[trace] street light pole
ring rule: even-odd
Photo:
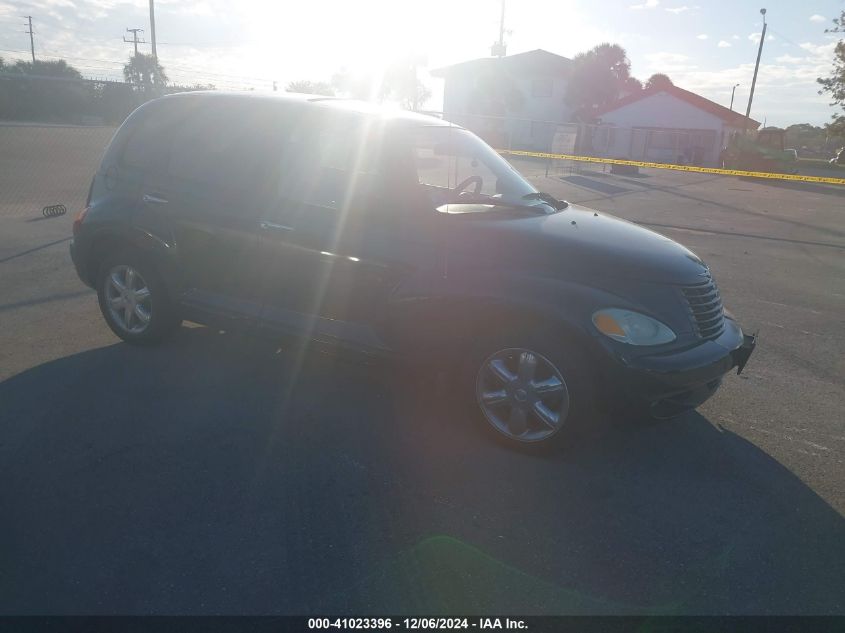
[[[155,26],[155,17],[154,0],[149,0],[150,24],[151,50],[152,55],[154,62],[157,62],[156,35]]]
[[[750,114],[752,103],[756,82],[763,46],[765,39],[767,26],[765,18],[766,12],[766,8],[761,8],[760,12],[763,17],[763,27],[757,55],[753,77],[746,113],[746,121],[743,127],[747,127],[747,119],[750,118]]]
[[[731,97],[730,106],[729,108],[732,112],[732,108],[734,100],[735,90],[740,84],[738,83],[739,84],[735,84],[732,88],[732,93]]]

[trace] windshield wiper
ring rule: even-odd
[[[549,194],[544,192],[534,192],[522,196],[522,200],[539,200],[548,204],[558,210],[566,209],[569,205],[568,202],[561,200],[555,198]]]

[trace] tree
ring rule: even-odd
[[[352,98],[380,102],[391,99],[396,101],[405,109],[418,110],[430,98],[431,92],[417,77],[417,70],[422,63],[419,57],[407,57],[392,64],[381,75],[370,73],[355,73],[343,67],[332,76],[331,85],[337,93]]]
[[[168,79],[164,69],[153,55],[146,55],[139,52],[137,55],[133,55],[124,66],[123,72],[125,80],[137,91],[141,91],[149,93],[155,90],[159,90],[166,86]]]
[[[6,71],[17,74],[32,76],[73,79],[83,79],[81,73],[75,68],[67,64],[64,60],[52,61],[44,61],[38,60],[34,62],[19,60],[12,65],[4,67]]]
[[[593,109],[615,102],[625,90],[627,86],[630,90],[631,85],[628,81],[630,77],[630,63],[624,49],[617,44],[603,43],[588,51],[575,56],[570,77],[567,102],[579,112],[582,118],[590,118],[590,113]]]
[[[621,91],[620,96],[625,96],[638,93],[644,89],[642,82],[635,77],[631,76],[626,79],[623,83]]]
[[[309,94],[328,96],[335,96],[335,89],[327,82],[315,82],[308,80],[297,80],[289,83],[286,87],[286,92]]]
[[[382,98],[395,99],[403,108],[415,111],[419,110],[431,96],[431,92],[418,78],[418,69],[422,64],[422,58],[415,56],[409,56],[396,62],[387,69],[382,79],[381,94]]]
[[[352,72],[348,68],[344,67],[333,74],[330,84],[336,93],[351,98],[365,100],[382,100],[382,95],[381,86],[373,75]]]
[[[833,69],[830,76],[816,79],[822,87],[819,92],[821,94],[828,93],[832,99],[831,105],[836,105],[845,108],[845,39],[841,39],[837,42],[834,52]],[[839,136],[845,136],[845,113],[833,114],[833,120],[826,127],[829,133]],[[826,33],[838,33],[845,32],[845,11],[842,11],[840,17],[833,20],[835,27],[825,30]]]
[[[91,94],[91,86],[86,83],[78,70],[64,61],[28,61],[18,60],[10,65],[4,62],[2,66],[3,72],[11,77],[4,79],[4,91],[7,95],[0,105],[0,117],[15,119],[44,120],[74,120],[83,114]]]
[[[824,128],[807,123],[791,125],[785,128],[785,143],[787,147],[794,148],[800,151],[825,154],[845,144],[845,134],[837,136]]]
[[[652,89],[659,90],[674,85],[668,75],[661,73],[655,73],[645,82],[645,89]]]

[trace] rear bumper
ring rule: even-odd
[[[628,358],[623,355],[615,355],[610,373],[614,383],[622,385],[625,399],[646,408],[654,417],[669,417],[702,404],[718,390],[724,376],[735,367],[740,374],[756,347],[756,336],[744,334],[738,324],[732,318],[726,318],[725,331],[717,338],[685,350]]]
[[[82,282],[90,287],[94,287],[93,281],[88,278],[87,271],[82,263],[82,258],[79,254],[79,249],[74,238],[70,243],[69,248],[70,256],[78,276]]]

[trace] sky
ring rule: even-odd
[[[759,8],[766,3],[768,28],[751,116],[776,126],[807,122],[818,125],[828,122],[835,111],[818,91],[816,78],[830,73],[837,36],[823,32],[845,7],[843,0],[732,0],[507,0],[505,22],[508,54],[541,48],[569,58],[602,42],[618,43],[627,50],[634,76],[644,80],[654,72],[667,73],[677,85],[729,106],[732,85],[737,84],[734,108],[745,112],[762,24]],[[269,90],[297,79],[328,80],[337,70],[376,71],[395,59],[414,54],[429,69],[490,55],[490,45],[498,38],[500,0],[308,0],[156,0],[157,55],[172,81],[180,83],[211,83],[219,88]],[[123,42],[126,28],[149,29],[149,0],[0,0],[0,55],[8,60],[30,58],[24,15],[33,16],[36,58],[65,59],[89,77],[118,79],[133,46]],[[420,74],[433,91],[427,109],[437,110],[441,106],[442,80]],[[149,43],[139,49],[149,53]]]

